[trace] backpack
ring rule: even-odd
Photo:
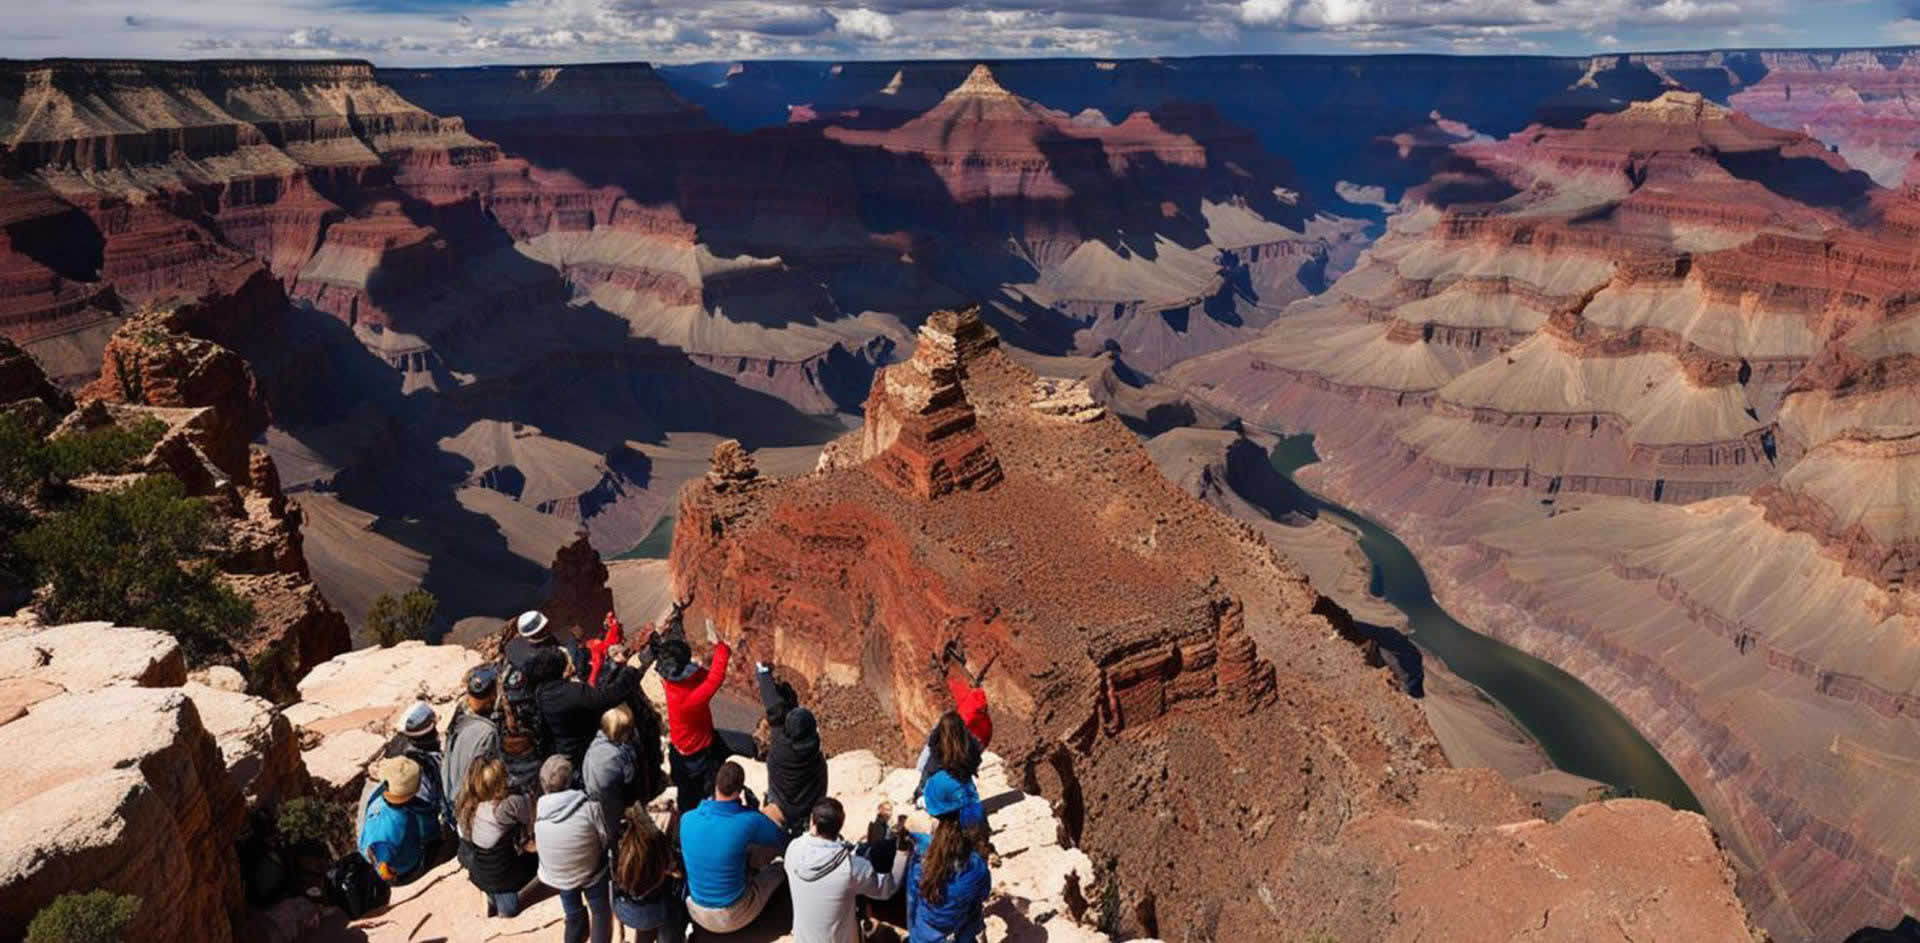
[[[379,878],[368,861],[358,853],[350,853],[337,860],[328,870],[325,877],[326,896],[330,902],[344,911],[350,919],[358,918],[384,906],[390,901],[391,888]]]

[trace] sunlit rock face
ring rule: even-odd
[[[1524,817],[1522,802],[1496,777],[1448,770],[1418,709],[1342,633],[1333,607],[1253,532],[1178,490],[1118,421],[1095,410],[1058,408],[1064,394],[1011,362],[972,312],[937,314],[927,322],[914,357],[876,379],[866,429],[830,447],[816,472],[779,481],[760,474],[730,446],[717,453],[713,475],[684,489],[671,566],[677,584],[697,589],[690,618],[712,618],[722,632],[809,683],[808,697],[833,704],[843,723],[910,748],[945,707],[944,692],[926,668],[927,654],[958,638],[974,660],[996,660],[986,684],[996,715],[995,745],[1028,786],[1052,799],[1065,832],[1120,895],[1122,922],[1138,934],[1231,933],[1249,939],[1282,939],[1307,924],[1359,939],[1418,933],[1425,916],[1395,907],[1388,872],[1408,887],[1438,859],[1394,857],[1394,828],[1437,827],[1492,841],[1493,825]],[[1702,919],[1723,929],[1744,926],[1716,853],[1700,881],[1721,887]],[[1229,856],[1201,852],[1227,830],[1247,844]],[[1712,846],[1699,819],[1682,815],[1681,825]],[[1180,808],[1178,828],[1160,815]]]
[[[1294,307],[1260,340],[1178,366],[1175,382],[1270,425],[1320,431],[1318,484],[1340,500],[1388,520],[1440,571],[1440,596],[1471,623],[1569,669],[1624,710],[1690,781],[1742,865],[1742,888],[1761,922],[1786,937],[1842,935],[1916,906],[1897,864],[1908,817],[1873,797],[1906,776],[1869,757],[1911,755],[1920,662],[1905,583],[1914,558],[1903,484],[1914,420],[1910,414],[1916,204],[1909,189],[1886,190],[1802,131],[1775,129],[1690,91],[1671,90],[1570,127],[1540,126],[1505,139],[1459,142],[1447,170],[1413,193],[1360,264],[1325,295]]]

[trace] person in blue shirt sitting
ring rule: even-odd
[[[752,924],[785,882],[785,868],[775,859],[786,837],[773,819],[745,803],[745,772],[738,763],[728,761],[717,770],[713,796],[681,817],[679,838],[687,877],[689,915],[696,925],[713,934],[733,933]]]
[[[404,756],[387,758],[381,766],[381,782],[367,802],[358,848],[384,882],[390,885],[403,884],[417,877],[427,869],[430,849],[439,842],[439,810],[421,796],[422,768],[414,759]]]
[[[978,943],[984,932],[984,905],[993,885],[987,857],[991,854],[990,835],[977,793],[970,782],[962,782],[942,772],[930,777],[922,799],[926,812],[937,819],[932,834],[914,834],[915,856],[907,874],[909,943]]]

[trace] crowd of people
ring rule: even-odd
[[[956,643],[929,657],[955,701],[926,737],[911,816],[885,805],[858,842],[846,839],[846,807],[832,795],[816,717],[764,661],[753,670],[768,728],[766,796],[755,796],[714,723],[712,704],[739,653],[706,623],[711,659],[699,662],[684,631],[682,600],[630,649],[623,628],[610,612],[598,639],[560,631],[539,611],[513,619],[501,660],[469,670],[443,745],[436,711],[422,701],[404,711],[359,804],[358,851],[382,882],[403,885],[453,856],[483,896],[488,917],[513,918],[537,897],[559,896],[567,943],[611,941],[617,922],[644,943],[680,943],[693,931],[718,937],[750,927],[782,893],[790,898],[793,938],[802,943],[857,943],[865,938],[857,898],[886,901],[903,891],[909,943],[972,943],[982,937],[992,855],[987,818],[974,780],[993,733],[981,672],[973,673]],[[665,724],[639,687],[646,671],[657,671],[665,692]],[[671,784],[674,800],[656,802]]]

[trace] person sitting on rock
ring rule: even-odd
[[[546,759],[539,776],[543,793],[537,801],[534,831],[538,853],[538,876],[541,882],[559,892],[565,917],[565,943],[608,943],[613,934],[608,889],[607,853],[612,839],[611,823],[604,819],[601,805],[589,799],[585,792],[573,786],[575,769],[567,757],[558,755]]]
[[[769,779],[767,801],[769,812],[776,812],[788,836],[797,836],[807,828],[808,818],[815,806],[828,792],[828,769],[818,733],[816,719],[810,711],[797,705],[792,686],[775,682],[771,666],[762,662],[756,668],[756,681],[770,727],[770,742],[767,761]]]
[[[786,838],[775,821],[745,803],[745,770],[737,763],[728,760],[716,772],[713,796],[682,817],[680,825],[680,844],[687,875],[690,918],[700,928],[715,934],[733,933],[752,924],[776,893],[786,874],[775,857]]]
[[[612,857],[611,891],[613,915],[624,926],[636,931],[636,943],[684,943],[687,926],[683,875],[667,834],[644,806],[635,804],[626,808],[620,837]]]
[[[619,704],[602,714],[599,732],[586,751],[582,777],[585,791],[589,797],[601,803],[607,822],[622,821],[627,806],[636,800],[644,785],[640,758],[633,742],[635,727],[633,709],[625,704]]]
[[[440,840],[438,809],[422,797],[423,771],[418,763],[406,756],[385,758],[381,766],[380,781],[363,807],[364,818],[357,844],[358,849],[381,879],[391,885],[405,884],[423,873],[429,865],[431,850]]]
[[[414,761],[422,770],[422,780],[419,785],[420,798],[430,807],[434,809],[442,827],[450,826],[452,819],[450,804],[444,795],[443,758],[437,726],[437,716],[431,705],[424,701],[417,701],[406,709],[396,722],[396,731],[382,749],[381,758],[388,759],[404,756]],[[360,799],[361,824],[364,828],[365,811],[377,783],[370,779],[362,791]]]
[[[442,795],[446,803],[454,806],[476,760],[501,755],[501,732],[493,717],[497,698],[498,676],[494,666],[483,664],[469,670],[465,678],[465,696],[457,707],[449,724],[441,773]]]
[[[511,918],[519,914],[521,893],[535,879],[538,859],[524,847],[533,832],[534,812],[532,799],[510,792],[505,764],[498,756],[482,756],[473,763],[459,793],[455,820],[461,848],[460,859],[474,885],[488,895],[488,917]]]
[[[878,871],[865,855],[841,837],[846,814],[841,802],[831,797],[822,797],[810,811],[812,830],[791,843],[785,853],[785,868],[792,899],[793,917],[792,932],[795,943],[852,943],[861,939],[855,912],[856,896],[882,900],[889,899],[902,885],[910,855],[894,854],[891,872]]]
[[[670,632],[659,645],[655,665],[662,678],[667,703],[669,735],[672,747],[669,758],[670,775],[683,805],[712,794],[715,774],[729,755],[726,745],[715,733],[710,703],[723,686],[733,648],[725,641],[718,638],[709,619],[706,632],[714,646],[711,666],[704,668],[692,659],[691,648],[684,639]]]
[[[535,697],[541,719],[551,739],[553,753],[566,756],[576,769],[582,767],[587,748],[600,729],[600,719],[608,710],[626,702],[639,688],[641,670],[616,662],[609,662],[601,686],[591,687],[575,677],[576,666],[567,650],[557,649],[535,654],[533,674],[537,684]]]
[[[963,820],[969,811],[961,797],[931,785],[926,798],[926,811],[937,819],[932,834],[914,833],[915,853],[907,875],[909,943],[978,943],[984,932],[984,905],[993,885],[988,861],[991,851],[984,823],[969,824]]]

